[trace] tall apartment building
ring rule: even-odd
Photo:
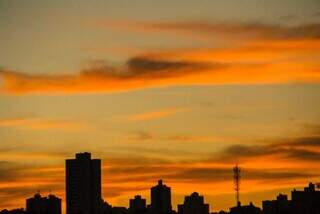
[[[91,159],[91,154],[86,152],[87,153],[77,153],[75,159],[70,159],[66,160],[66,214],[98,214],[100,211],[102,199],[101,198],[101,159]]]
[[[159,180],[157,185],[151,188],[151,209],[153,214],[166,214],[171,212],[172,211],[171,198],[171,188],[164,185],[162,180]]]

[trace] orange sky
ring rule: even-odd
[[[0,3],[0,185],[0,209],[23,207],[26,199],[39,190],[44,194],[51,192],[64,199],[64,160],[73,157],[76,152],[88,151],[96,158],[101,158],[103,162],[103,198],[113,205],[128,206],[128,200],[136,194],[141,194],[149,200],[149,189],[161,178],[172,188],[174,208],[183,201],[183,197],[197,191],[204,196],[212,211],[227,209],[235,204],[232,180],[232,168],[237,162],[242,168],[241,199],[245,204],[251,201],[260,206],[263,199],[273,199],[280,192],[289,194],[291,189],[304,187],[309,181],[318,182],[320,157],[320,62],[320,5],[317,0],[291,0],[275,1],[246,0],[239,4],[238,0],[205,0],[200,4],[190,0],[139,1],[135,3],[117,0],[89,2],[82,0],[76,2],[32,0],[28,3],[15,0],[5,0]]]

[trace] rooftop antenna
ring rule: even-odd
[[[236,193],[236,203],[237,205],[235,206],[240,206],[240,182],[241,176],[240,174],[241,170],[240,166],[239,168],[237,163],[236,165],[233,169],[234,179],[234,189]]]

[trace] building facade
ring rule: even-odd
[[[91,153],[77,153],[75,159],[66,160],[66,214],[98,214],[100,211],[102,201],[101,196],[101,159],[91,159]]]

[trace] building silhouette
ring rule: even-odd
[[[309,186],[304,188],[304,190],[302,191],[293,190],[291,193],[291,208],[292,214],[301,214],[305,213],[312,214],[320,214],[320,191],[316,191],[315,188],[315,184],[309,182]]]
[[[178,214],[209,214],[209,204],[206,204],[205,205],[203,196],[200,196],[196,191],[189,196],[186,196],[184,200],[184,203],[180,205],[178,205]]]
[[[74,159],[66,159],[66,214],[209,214],[209,204],[204,203],[204,197],[195,192],[190,195],[185,197],[183,204],[178,205],[178,212],[172,210],[171,199],[171,188],[165,185],[162,180],[158,180],[158,185],[151,187],[151,204],[146,207],[146,200],[139,195],[129,200],[129,208],[113,206],[104,201],[101,197],[101,159],[91,159],[91,153],[77,153]],[[263,210],[255,206],[251,203],[243,206],[239,201],[236,207],[232,207],[227,211],[214,212],[210,214],[320,214],[320,191],[315,188],[320,188],[320,184],[309,183],[309,185],[302,190],[293,190],[291,193],[291,200],[288,200],[288,195],[279,194],[275,200],[266,200],[262,202]],[[26,199],[26,209],[15,209],[11,210],[3,209],[0,214],[61,214],[61,199],[51,194],[46,197],[42,197],[40,193],[36,193],[34,197]]]
[[[279,194],[276,200],[270,200],[264,201],[262,202],[263,212],[265,214],[290,214],[290,202],[288,199],[287,195]]]
[[[33,198],[30,198],[26,200],[26,211],[31,214],[61,214],[61,199],[51,194],[47,197],[43,197],[39,194],[41,193],[36,193]]]
[[[230,214],[260,214],[262,213],[261,209],[253,205],[253,203],[251,203],[248,205],[242,205],[239,203],[238,202],[238,206],[230,208]]]
[[[218,212],[213,212],[209,214],[230,214],[226,211],[222,210]]]
[[[101,198],[101,159],[91,159],[91,154],[86,152],[76,154],[76,158],[72,159],[66,160],[66,214],[99,214],[101,206],[102,199]]]
[[[291,195],[291,200],[288,200],[286,195],[280,194],[277,198],[277,200],[269,201],[262,201],[263,207],[263,213],[266,214],[320,214],[320,191],[316,191],[314,183],[310,183],[308,187],[305,187],[303,191],[292,190]]]
[[[164,214],[171,213],[172,209],[171,200],[171,188],[164,185],[162,180],[158,180],[158,185],[155,186],[151,188],[151,203],[150,208],[152,213],[155,214]]]
[[[116,207],[112,207],[111,212],[110,214],[128,214],[128,209],[125,207],[120,207],[114,206]]]
[[[133,214],[142,213],[146,213],[147,209],[146,211],[146,199],[143,199],[140,195],[136,195],[134,198],[129,200],[129,212]]]
[[[5,209],[0,211],[0,214],[31,214],[27,212],[22,208],[18,208],[20,209],[15,209],[9,210]]]

